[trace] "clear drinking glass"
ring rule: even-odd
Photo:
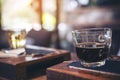
[[[107,58],[108,58],[111,45],[112,30],[109,28],[87,28],[89,29],[84,29],[76,30],[72,31],[73,41],[76,51],[78,57],[82,65],[86,67],[96,67],[104,65]]]
[[[26,39],[26,34],[27,34],[25,29],[20,30],[22,29],[19,29],[15,30],[7,30],[8,40],[9,44],[11,49],[24,48],[25,47]]]

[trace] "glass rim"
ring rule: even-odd
[[[102,30],[107,30],[105,29],[111,30],[111,28],[81,28],[83,29],[74,30],[71,32],[77,32],[84,31],[95,30],[99,30],[97,31]]]

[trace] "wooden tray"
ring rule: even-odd
[[[53,66],[47,69],[47,80],[120,80],[120,68],[119,70],[120,66],[120,61],[107,61],[106,65],[98,68],[86,68],[81,65],[80,64],[78,61],[73,61],[75,62],[71,61],[66,61],[68,62],[64,62],[60,64]]]
[[[50,66],[60,63],[66,60],[70,60],[70,52],[65,50],[60,50],[49,48],[47,48],[39,47],[39,50],[42,50],[48,52],[47,54],[38,56],[38,53],[37,56],[30,56],[30,51],[32,50],[27,51],[29,52],[29,54],[26,54],[28,55],[24,57],[12,58],[0,58],[0,76],[11,80],[25,80],[32,77],[32,76],[36,75],[36,72],[34,71],[38,71],[37,69],[41,70],[39,72],[40,74],[43,70],[44,72],[45,74],[45,70],[43,69],[45,69]],[[37,47],[37,52],[39,52],[38,49]],[[34,50],[32,53],[35,52]],[[51,50],[51,52],[48,51]],[[35,49],[34,47],[33,49]]]

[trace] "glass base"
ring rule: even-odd
[[[105,65],[105,60],[103,61],[97,62],[89,63],[82,61],[81,62],[82,65],[86,67],[99,67]]]

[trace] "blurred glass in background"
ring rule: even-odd
[[[50,0],[49,4],[47,1],[48,0],[1,0],[1,26],[2,30],[6,31],[8,34],[8,42],[11,43],[10,46],[11,47],[13,48],[13,45],[15,49],[16,48],[18,47],[14,45],[23,45],[23,40],[21,39],[17,40],[18,38],[18,36],[26,36],[28,37],[23,37],[26,39],[27,39],[26,45],[27,44],[35,44],[37,43],[36,38],[37,37],[41,40],[41,38],[47,36],[41,36],[43,37],[39,36],[39,35],[37,36],[34,34],[37,32],[40,33],[40,30],[43,29],[47,32],[44,33],[52,34],[52,31],[55,31],[56,27],[56,0]],[[22,30],[25,30],[25,34],[21,33],[24,31]],[[33,34],[36,37],[33,37],[32,36]],[[39,34],[42,35],[44,34]],[[31,33],[32,30],[32,34]],[[13,40],[10,40],[11,39]],[[39,45],[39,42],[38,43]]]

